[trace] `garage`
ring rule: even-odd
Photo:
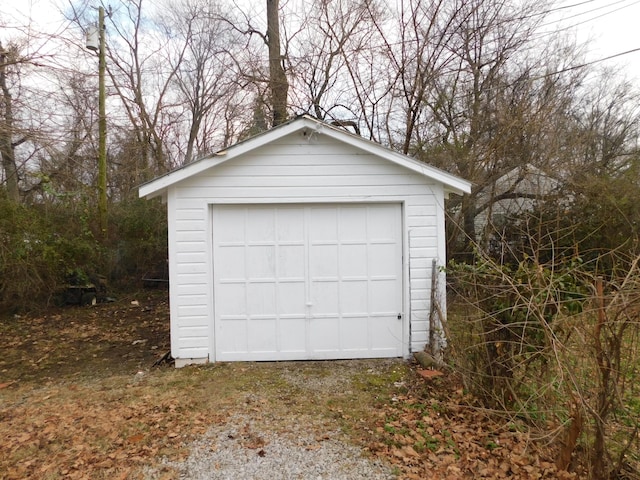
[[[347,358],[396,357],[402,356],[402,267],[401,208],[397,203],[364,205],[260,206],[227,206],[214,208],[212,222],[214,238],[213,260],[214,286],[215,358],[222,361],[245,360],[338,359]]]
[[[171,353],[177,367],[195,363],[226,361],[260,361],[407,357],[413,352],[442,344],[446,288],[443,267],[446,263],[444,201],[450,194],[461,195],[471,190],[467,181],[320,120],[304,115],[161,176],[139,187],[141,198],[160,198],[167,204]]]

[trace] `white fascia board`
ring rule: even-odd
[[[139,197],[153,198],[160,195],[169,187],[185,179],[253,150],[307,126],[294,121],[279,127],[265,132],[249,139],[217,152],[211,155],[177,169],[140,186],[139,189]]]
[[[214,154],[213,156],[207,157],[161,176],[144,184],[139,187],[139,197],[150,199],[164,194],[165,190],[172,185],[195,174],[199,173],[222,162],[224,160],[218,157],[219,154]]]
[[[456,176],[444,171],[391,150],[386,147],[360,137],[352,135],[347,132],[343,132],[327,125],[317,124],[320,126],[315,129],[321,134],[326,134],[338,140],[377,156],[388,160],[431,179],[438,181],[444,185],[444,190],[449,193],[462,194],[471,192],[471,183]]]

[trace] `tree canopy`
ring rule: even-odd
[[[506,224],[515,225],[521,213],[544,210],[546,220],[557,205],[589,211],[589,225],[598,225],[597,208],[583,205],[591,190],[615,192],[621,182],[632,181],[638,157],[637,89],[621,75],[585,62],[579,45],[565,32],[549,30],[549,16],[555,5],[540,1],[478,0],[432,1],[324,0],[309,4],[299,1],[235,2],[224,0],[120,1],[106,5],[107,130],[108,196],[110,208],[135,197],[138,184],[305,112],[474,182],[471,195],[451,199],[447,206],[450,219],[449,254],[464,256],[507,240]],[[0,190],[9,202],[39,209],[87,210],[88,224],[92,229],[97,181],[98,122],[97,59],[84,45],[84,35],[98,17],[92,2],[77,0],[52,13],[47,30],[39,24],[0,12],[5,27],[0,45]],[[543,188],[534,188],[530,173],[547,178]],[[636,218],[623,216],[629,234],[635,234]],[[634,200],[624,199],[621,211]]]

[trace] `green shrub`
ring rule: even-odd
[[[640,257],[615,259],[610,265],[626,265],[609,271],[606,279],[593,273],[593,265],[586,265],[577,259],[544,264],[530,258],[510,267],[493,262],[489,257],[477,254],[478,262],[472,265],[452,263],[447,272],[451,290],[447,331],[450,362],[463,377],[467,388],[495,412],[502,412],[508,422],[517,421],[540,436],[556,439],[559,465],[566,469],[572,457],[588,466],[593,478],[623,478],[622,471],[636,479],[640,472],[640,458],[635,452],[640,451],[640,419],[637,414],[637,385],[640,380],[640,284]]]
[[[110,235],[109,239],[110,263],[110,276],[116,282],[125,282],[131,279],[138,279],[146,273],[166,266],[168,253],[167,242],[167,224],[166,207],[158,200],[132,199],[113,206],[110,213]]]
[[[131,279],[139,279],[156,265],[166,263],[167,253],[166,212],[162,203],[136,199],[110,206],[110,212],[108,236],[101,238],[98,232],[95,209],[88,198],[59,198],[55,204],[22,205],[0,198],[0,307],[6,311],[27,310],[47,305],[58,291],[69,282],[84,278],[89,283],[98,276],[108,278],[111,288],[118,290],[121,284],[129,284]]]

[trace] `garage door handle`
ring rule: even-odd
[[[402,320],[402,313],[398,313],[397,318],[398,320]]]
[[[313,305],[313,303],[309,302],[308,301],[305,305],[308,307],[312,307]]]

